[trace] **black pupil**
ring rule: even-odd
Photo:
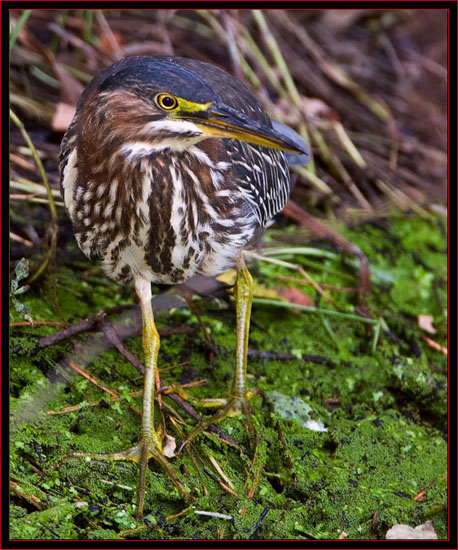
[[[175,100],[173,97],[169,96],[164,96],[161,101],[163,106],[166,107],[170,108],[175,106]]]

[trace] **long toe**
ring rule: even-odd
[[[90,458],[95,460],[112,461],[131,461],[137,463],[139,467],[139,480],[137,490],[137,510],[136,517],[139,521],[142,519],[146,493],[146,479],[149,459],[154,459],[161,467],[164,472],[171,480],[180,494],[184,499],[188,500],[193,497],[190,492],[179,478],[174,468],[165,457],[160,446],[159,439],[156,441],[149,437],[145,437],[140,440],[138,444],[125,450],[120,452],[103,454],[97,453],[74,453],[68,458]]]
[[[252,392],[246,392],[245,396],[232,396],[226,399],[226,403],[224,406],[217,410],[215,414],[208,418],[203,419],[193,430],[179,448],[179,452],[195,438],[200,433],[205,430],[211,425],[221,421],[228,417],[237,416],[243,414],[246,418],[246,424],[250,435],[256,434],[250,418],[252,414],[252,409],[249,400],[253,394]]]

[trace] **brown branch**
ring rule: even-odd
[[[368,260],[364,253],[359,248],[337,232],[329,228],[320,221],[312,216],[293,201],[289,200],[282,213],[306,228],[319,238],[327,238],[336,246],[345,253],[352,255],[357,256],[360,261],[360,269],[359,274],[358,289],[361,299],[361,308],[365,304],[364,300],[371,288],[371,283]]]
[[[106,321],[101,327],[104,335],[109,342],[117,349],[119,353],[137,369],[139,373],[143,375],[145,371],[144,366],[137,356],[134,354],[124,346],[119,337],[114,326],[110,322]]]
[[[121,305],[97,313],[62,329],[52,334],[39,339],[36,345],[38,350],[55,344],[61,341],[72,337],[84,332],[98,330],[102,331],[109,342],[119,350],[139,371],[142,375],[145,372],[138,367],[138,364],[135,360],[131,360],[133,356],[123,346],[119,347],[122,339],[135,336],[141,330],[141,326],[140,322],[136,322],[130,327],[120,327],[115,329],[112,324],[108,328],[104,328],[108,321],[104,320],[108,315],[116,313],[126,309],[139,310],[138,306],[132,305]],[[159,335],[165,337],[174,334],[184,334],[192,332],[192,327],[184,326],[178,327],[166,327],[158,329]],[[11,348],[11,353],[17,353],[21,348],[20,344]]]

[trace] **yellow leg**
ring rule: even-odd
[[[253,281],[251,276],[242,259],[242,263],[237,272],[237,278],[234,291],[234,295],[236,304],[236,324],[237,328],[236,341],[235,364],[235,370],[232,390],[229,396],[238,399],[245,400],[247,368],[247,355],[253,292]]]
[[[165,393],[176,392],[196,406],[211,407],[217,406],[221,407],[213,416],[200,422],[198,426],[192,431],[180,449],[189,442],[200,432],[205,429],[211,424],[229,416],[240,414],[246,414],[249,429],[253,435],[254,429],[249,419],[251,411],[248,399],[254,394],[246,389],[247,367],[247,354],[253,291],[253,280],[240,254],[238,262],[237,277],[234,289],[234,295],[236,307],[236,320],[237,324],[234,377],[232,386],[226,399],[194,399],[186,392],[177,386],[171,386]]]
[[[137,512],[136,516],[139,521],[142,517],[145,497],[146,477],[147,467],[149,458],[154,458],[170,478],[183,497],[189,498],[190,494],[178,477],[174,469],[163,455],[161,442],[154,426],[154,404],[155,376],[157,368],[157,361],[160,344],[160,339],[155,325],[151,302],[151,283],[138,275],[135,279],[135,288],[140,301],[143,323],[143,346],[145,357],[145,366],[142,421],[139,444],[122,452],[105,454],[83,453],[74,453],[73,456],[84,457],[106,460],[130,460],[136,462],[139,466],[139,478],[137,494]]]

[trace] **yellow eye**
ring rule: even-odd
[[[169,111],[176,109],[178,106],[178,101],[175,97],[165,93],[161,93],[163,94],[158,94],[155,98],[155,100],[158,106],[164,110]]]

